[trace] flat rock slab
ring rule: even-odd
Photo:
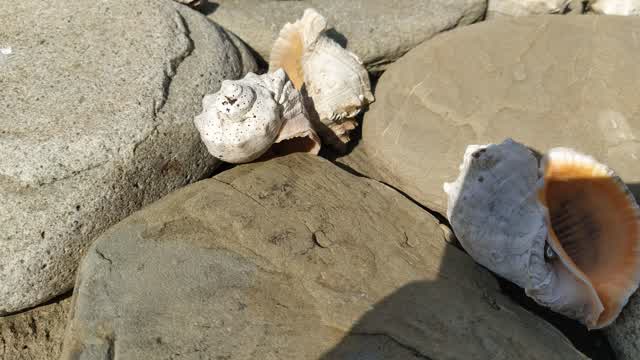
[[[201,111],[201,96],[217,90],[222,79],[239,77],[256,66],[247,49],[199,13],[171,1],[103,1],[89,5],[80,0],[26,1],[0,3],[0,48],[4,49],[0,59],[0,219],[3,228],[0,234],[0,315],[36,305],[71,288],[79,259],[90,242],[106,228],[135,210],[176,188],[202,178],[218,163],[204,149],[193,123],[193,116]]]
[[[591,155],[615,169],[638,199],[640,192],[640,103],[637,98],[637,86],[640,82],[640,46],[639,37],[640,17],[540,16],[525,18],[492,20],[442,34],[413,50],[388,69],[379,80],[376,90],[376,101],[365,115],[363,123],[363,139],[354,152],[340,160],[356,170],[395,186],[423,205],[445,214],[446,199],[442,183],[455,179],[467,144],[500,143],[508,136],[541,152],[557,146],[571,147]],[[610,341],[621,359],[640,359],[640,298],[635,294],[621,317],[609,330]]]
[[[382,0],[355,0],[349,1],[329,0],[280,1],[268,0],[221,0],[199,7],[212,19],[239,36],[267,61],[274,41],[285,23],[294,21],[302,17],[303,11],[312,6],[328,19],[328,24],[336,30],[330,34],[337,40],[359,56],[370,71],[382,70],[389,64],[417,45],[438,33],[457,26],[470,24],[480,19],[484,15],[487,0],[436,0],[426,1],[400,0],[393,2]]]
[[[0,318],[0,359],[9,360],[45,360],[58,359],[60,355],[66,326],[67,317],[71,303],[71,296],[18,314]]]
[[[295,154],[261,163],[243,165],[177,191],[125,219],[104,233],[92,246],[82,263],[74,293],[74,308],[61,359],[203,359],[357,359],[471,359],[584,359],[559,332],[542,320],[525,311],[500,294],[495,279],[460,250],[446,243],[439,224],[430,214],[380,182],[353,176],[323,159],[306,154]]]
[[[592,155],[615,169],[637,194],[640,172],[638,161],[640,157],[640,104],[637,100],[636,87],[640,80],[640,42],[634,41],[640,22],[640,18],[580,16],[538,16],[489,21],[454,30],[440,35],[413,50],[389,68],[381,77],[376,88],[376,101],[365,115],[363,122],[363,139],[354,153],[341,161],[364,173],[373,172],[375,177],[397,187],[425,206],[442,213],[446,210],[446,197],[442,187],[444,182],[455,180],[467,144],[499,143],[510,137],[542,152],[556,146],[567,146]]]

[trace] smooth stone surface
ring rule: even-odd
[[[584,359],[555,328],[511,302],[501,294],[495,279],[461,251],[447,243],[437,221],[430,214],[380,182],[354,176],[323,159],[306,154],[294,154],[265,162],[242,165],[177,191],[125,219],[105,232],[92,246],[82,263],[74,295],[74,308],[61,359],[218,359],[490,359]]]
[[[441,32],[454,27],[472,23],[483,17],[486,7],[486,0],[436,0],[426,1],[400,0],[393,2],[378,0],[354,0],[348,1],[330,0],[279,1],[269,0],[221,0],[200,7],[201,11],[208,13],[208,17],[235,33],[267,61],[273,44],[284,24],[301,18],[304,10],[310,7],[314,8],[327,18],[329,26],[333,26],[335,30],[330,33],[339,43],[357,54],[369,70],[375,71],[383,69],[389,64],[417,45]]]
[[[640,141],[640,104],[635,93],[640,79],[640,43],[634,40],[640,24],[640,19],[631,17],[565,16],[548,16],[497,19],[446,32],[416,48],[390,67],[381,77],[376,88],[376,101],[364,116],[361,142],[353,153],[339,160],[360,172],[391,184],[428,208],[444,214],[447,205],[442,183],[454,180],[457,176],[466,146],[472,144],[498,143],[509,137],[542,152],[557,146],[571,147],[591,155],[615,169],[638,197],[640,181]]]
[[[9,360],[45,360],[58,359],[61,353],[62,346],[68,313],[71,305],[71,297],[67,297],[48,304],[17,314],[0,318],[0,359]]]
[[[11,52],[0,61],[0,220],[0,315],[39,304],[71,288],[79,259],[91,241],[106,228],[137,209],[174,189],[202,178],[219,162],[208,155],[193,124],[193,117],[201,111],[201,97],[217,90],[222,79],[239,77],[256,66],[247,49],[238,49],[240,43],[197,12],[172,1],[102,1],[88,5],[81,0],[27,1],[0,2],[0,48],[11,48]]]

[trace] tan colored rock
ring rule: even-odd
[[[363,122],[363,138],[354,152],[341,160],[356,170],[393,185],[432,210],[444,213],[446,202],[443,183],[455,179],[466,145],[473,144],[499,143],[509,137],[542,152],[556,146],[570,147],[593,156],[617,171],[636,194],[640,180],[640,116],[640,105],[636,96],[637,85],[640,81],[640,43],[634,40],[634,32],[640,25],[640,19],[634,17],[550,16],[498,19],[444,33],[413,50],[389,68],[381,77],[376,88],[376,101],[365,115]]]
[[[330,359],[342,358],[427,359],[584,359],[555,328],[512,303],[501,294],[495,279],[461,251],[447,243],[437,221],[425,211],[385,185],[349,174],[324,159],[301,153],[264,162],[243,165],[175,192],[112,227],[95,242],[83,262],[77,282],[72,319],[65,341],[63,359],[102,359],[109,355],[124,359],[214,358],[225,359]]]
[[[67,315],[71,305],[71,297],[67,297],[58,301],[25,311],[21,313],[0,318],[0,359],[7,360],[44,360],[59,359],[67,320]]]

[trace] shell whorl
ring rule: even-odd
[[[203,112],[195,118],[194,122],[209,152],[215,157],[230,163],[242,163],[254,160],[266,152],[275,140],[282,126],[281,105],[273,98],[273,94],[258,75],[249,73],[245,78],[238,80],[225,80],[217,93],[205,96],[203,100]]]
[[[246,113],[251,110],[256,100],[256,93],[250,86],[237,82],[226,80],[224,80],[215,102],[216,110],[219,114],[222,117],[229,121],[238,122],[245,120]]]
[[[242,163],[252,161],[266,153],[274,143],[282,143],[279,150],[282,154],[297,151],[304,151],[317,154],[320,148],[320,142],[312,128],[302,104],[301,96],[288,79],[283,70],[279,70],[273,73],[258,75],[250,73],[240,80],[225,80],[217,93],[205,96],[203,100],[203,112],[194,119],[195,124],[206,147],[213,156],[230,163]],[[299,138],[295,147],[283,144],[294,137]]]

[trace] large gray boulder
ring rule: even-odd
[[[335,29],[334,38],[358,55],[369,70],[381,70],[412,48],[440,32],[459,26],[470,24],[483,17],[486,7],[486,0],[435,0],[425,1],[403,0],[390,1],[386,0],[314,0],[292,1],[264,0],[222,0],[200,7],[210,18],[232,31],[245,41],[268,62],[273,43],[284,24],[301,18],[304,10],[310,7],[317,9]]]
[[[534,17],[488,21],[442,34],[413,50],[388,69],[378,82],[375,102],[363,120],[363,139],[356,150],[341,161],[358,171],[389,183],[431,209],[443,213],[447,206],[442,184],[456,178],[465,148],[469,144],[497,143],[511,137],[541,152],[557,146],[571,147],[591,155],[615,169],[628,184],[636,196],[640,195],[640,104],[637,98],[637,86],[640,82],[640,47],[635,30],[640,26],[640,17],[556,16]],[[640,299],[636,294],[619,319],[607,331],[620,359],[640,359]]]
[[[640,18],[628,17],[558,16],[549,15],[488,21],[444,33],[414,49],[389,68],[381,77],[376,88],[376,101],[365,115],[363,122],[362,140],[354,152],[341,160],[356,170],[385,181],[403,191],[420,203],[443,214],[446,207],[446,197],[442,187],[443,183],[455,179],[467,144],[501,143],[508,136],[542,152],[556,146],[567,146],[592,155],[617,170],[624,180],[633,185],[640,182],[640,141],[640,121],[636,87],[640,80],[640,67],[637,60],[640,55],[640,43],[635,41],[632,29],[640,27]]]
[[[324,159],[305,154],[295,154],[265,162],[244,165],[179,190],[136,213],[109,229],[92,245],[79,270],[69,328],[65,339],[62,359],[278,359],[335,359],[339,358],[412,359],[584,359],[555,328],[512,303],[501,294],[495,279],[458,249],[447,243],[437,221],[427,212],[382,183],[349,174]]]
[[[202,178],[219,162],[206,153],[193,124],[193,116],[201,111],[201,96],[217,90],[222,79],[241,77],[246,71],[255,69],[255,62],[241,44],[199,13],[171,1],[104,1],[88,3],[78,0],[50,0],[0,1],[0,48],[4,49],[0,58],[0,209],[0,315],[38,304],[71,288],[79,259],[90,242],[106,228],[135,210],[176,188]]]
[[[71,296],[15,315],[0,317],[0,359],[7,360],[47,360],[58,359],[61,353],[67,318],[71,303]]]

